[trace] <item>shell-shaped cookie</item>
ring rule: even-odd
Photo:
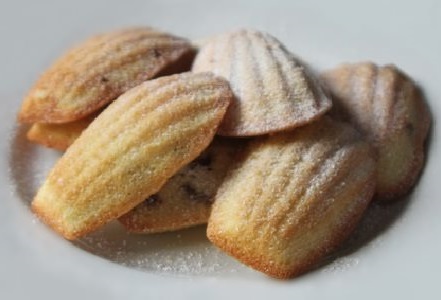
[[[378,153],[377,198],[381,200],[395,199],[408,193],[415,183],[422,169],[424,162],[424,143],[429,130],[431,117],[421,91],[411,79],[393,65],[388,65],[380,67],[372,63],[367,63],[344,64],[323,74],[322,79],[329,89],[334,98],[334,106],[333,113],[336,117],[350,122],[359,129],[374,146]]]
[[[126,213],[151,195],[159,191],[164,183],[184,166],[196,158],[210,143],[233,96],[226,81],[207,73],[197,74],[185,73],[145,82],[122,95],[99,115],[70,147],[56,164],[39,190],[32,203],[32,208],[41,219],[68,239],[77,238]]]
[[[360,139],[360,134],[347,125],[325,118],[291,132],[277,134],[250,144],[243,157],[227,176],[216,195],[207,230],[208,238],[218,247],[249,266],[274,277],[285,278],[296,276],[308,270],[349,235],[369,203],[374,192],[375,176],[375,159],[370,145]]]
[[[228,140],[218,136],[199,157],[183,168],[171,178],[167,182],[158,193],[151,196],[128,213],[122,216],[119,220],[129,232],[138,233],[153,233],[178,230],[207,223],[214,196],[234,158],[236,151],[243,145],[237,140]],[[62,124],[34,124],[27,133],[28,139],[33,142],[62,151],[66,150],[80,135],[89,125],[93,119],[87,118],[78,121]]]
[[[171,69],[174,63],[182,65],[181,59],[188,59],[189,53],[195,52],[187,39],[177,37],[148,28],[131,28],[98,35],[91,38],[69,51],[44,72],[25,98],[18,116],[19,122],[30,123],[65,123],[78,120],[106,105],[124,92],[146,80],[152,78],[165,69]]]
[[[278,40],[268,34],[251,30],[241,30],[223,34],[208,40],[201,48],[195,59],[192,70],[196,72],[210,71],[228,80],[235,96],[235,100],[229,108],[225,117],[219,129],[219,134],[229,136],[254,136],[294,128],[308,123],[318,118],[331,108],[332,103],[314,77],[304,64],[287,50]]]
[[[119,220],[129,232],[138,233],[152,233],[177,230],[201,224],[207,223],[213,200],[219,186],[222,182],[230,166],[234,159],[237,149],[241,147],[241,143],[235,140],[233,141],[217,137],[213,141],[207,149],[195,160],[183,168],[171,178],[167,182],[158,193],[151,196],[145,201],[123,216]]]
[[[128,213],[122,216],[119,220],[130,233],[155,233],[167,231],[173,231],[207,223],[214,197],[228,169],[234,158],[236,151],[243,145],[237,140],[228,140],[218,136],[199,157],[183,168],[171,178],[167,182],[158,193],[151,196]],[[66,150],[92,122],[92,117],[64,124],[34,124],[27,133],[28,139],[33,142],[62,151]]]

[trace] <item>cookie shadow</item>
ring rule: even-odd
[[[38,187],[39,183],[34,171],[38,162],[38,157],[36,149],[27,139],[26,136],[29,126],[19,124],[14,127],[11,142],[11,146],[9,154],[9,166],[11,179],[14,184],[15,192],[23,203],[27,206],[29,206]]]
[[[332,264],[337,260],[355,253],[362,248],[367,246],[387,232],[401,219],[413,201],[417,201],[418,195],[418,186],[424,175],[424,170],[430,159],[431,149],[431,145],[435,136],[436,128],[436,123],[432,113],[431,118],[431,124],[428,130],[427,137],[424,144],[424,158],[422,170],[412,188],[407,195],[389,202],[374,201],[370,204],[362,218],[352,234],[349,237],[338,249],[329,255],[319,264],[311,271],[313,272]],[[422,91],[423,99],[426,99]]]
[[[334,253],[330,255],[324,260],[323,264],[326,265],[330,264],[340,258],[348,256],[358,251],[380,237],[393,227],[396,223],[404,214],[412,200],[412,196],[409,195],[391,203],[380,203],[375,201],[371,203],[355,230],[350,236]]]
[[[227,266],[223,265],[224,254],[219,252],[209,243],[205,233],[205,226],[199,226],[175,232],[145,235],[128,233],[119,222],[115,220],[96,231],[75,241],[65,241],[75,247],[90,254],[119,265],[142,271],[151,272],[167,276],[203,275],[226,272]],[[10,138],[8,158],[9,176],[15,194],[26,209],[30,211],[31,202],[41,184],[56,161],[60,157],[61,152],[36,145],[28,141],[26,137],[29,126],[18,124],[12,129]],[[211,266],[212,261],[216,266]],[[234,268],[233,262],[230,267]]]
[[[198,275],[227,274],[229,269],[242,272],[250,272],[232,259],[225,260],[226,255],[222,253],[212,246],[206,237],[205,226],[198,226],[190,229],[174,232],[149,235],[129,234],[117,221],[113,221],[96,232],[70,243],[74,246],[93,255],[130,268],[167,275]],[[59,156],[59,152],[42,148],[29,142],[25,136],[29,126],[18,125],[14,128],[11,142],[9,160],[10,175],[17,195],[28,208],[47,171]],[[404,215],[410,204],[419,195],[415,188],[409,195],[391,203],[372,202],[354,232],[338,249],[328,256],[308,274],[321,270],[341,258],[351,255],[370,244],[393,227],[400,218]],[[430,145],[434,137],[434,123],[430,129],[426,145],[425,165],[430,155]],[[425,175],[421,174],[418,181]]]

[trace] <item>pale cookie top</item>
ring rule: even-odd
[[[392,65],[378,66],[369,62],[344,64],[322,74],[322,79],[329,89],[334,98],[334,107],[332,113],[335,117],[348,121],[357,127],[375,147],[378,155],[377,198],[383,200],[395,199],[407,193],[413,186],[422,170],[424,158],[424,142],[427,136],[431,121],[430,112],[421,91],[412,79],[396,67]]]
[[[292,54],[276,39],[268,34],[250,30],[240,30],[220,35],[207,40],[201,48],[195,59],[193,66],[193,71],[198,72],[210,71],[225,78],[229,81],[235,96],[235,100],[228,110],[219,130],[219,134],[229,136],[247,136],[260,135],[296,127],[306,124],[316,119],[331,108],[331,102],[318,83],[304,64]]]

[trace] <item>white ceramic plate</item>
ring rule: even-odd
[[[77,1],[17,1],[0,4],[0,104],[0,278],[0,299],[95,299],[170,298],[189,298],[196,299],[238,297],[257,299],[292,297],[296,299],[369,299],[390,297],[394,299],[440,299],[441,295],[437,286],[441,277],[441,223],[440,178],[441,148],[436,122],[441,115],[441,3],[437,1],[367,1],[363,3],[352,1],[214,1]],[[275,281],[243,266],[212,247],[205,238],[203,227],[180,232],[150,236],[129,236],[116,223],[74,243],[63,240],[35,218],[29,210],[29,203],[36,189],[57,157],[56,152],[31,145],[24,139],[25,128],[16,125],[15,116],[24,94],[45,67],[68,47],[92,34],[129,25],[150,25],[194,39],[238,27],[251,27],[268,31],[285,43],[287,47],[320,70],[345,61],[373,60],[379,63],[395,63],[416,79],[425,91],[434,119],[425,171],[418,185],[409,197],[389,206],[373,205],[353,238],[316,270],[291,281]]]

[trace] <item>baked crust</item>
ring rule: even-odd
[[[349,235],[370,202],[375,189],[375,159],[371,147],[361,139],[359,134],[347,125],[325,117],[318,121],[290,132],[277,134],[251,143],[241,160],[234,166],[217,193],[208,224],[207,233],[209,239],[218,247],[247,265],[268,275],[278,278],[287,278],[296,276],[308,270],[345,239]]]
[[[81,134],[89,125],[93,121],[96,116],[95,114],[87,117],[80,120],[62,124],[50,124],[36,123],[31,126],[27,133],[27,139],[32,142],[51,148],[62,151],[65,151]]]
[[[18,115],[18,120],[23,123],[65,123],[75,121],[83,118],[103,107],[129,89],[153,77],[165,69],[170,69],[172,65],[182,57],[187,56],[195,50],[187,39],[177,37],[146,27],[124,29],[95,36],[73,48],[60,58],[45,72],[41,76],[25,98]]]

